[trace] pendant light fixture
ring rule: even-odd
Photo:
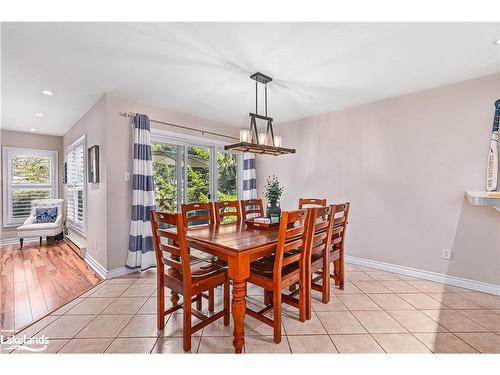
[[[261,154],[276,155],[295,153],[295,149],[281,147],[281,137],[274,134],[273,127],[273,118],[268,116],[267,109],[267,84],[272,81],[272,78],[258,72],[251,75],[250,78],[255,81],[255,113],[250,112],[250,128],[246,129],[240,130],[240,142],[235,144],[225,146],[225,150],[229,150]],[[265,100],[265,115],[258,114],[258,90],[259,84],[264,84]],[[262,120],[267,122],[266,133],[259,133],[257,127],[257,120]]]

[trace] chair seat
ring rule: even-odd
[[[271,256],[262,258],[257,261],[251,263],[250,268],[251,272],[257,273],[257,274],[271,278],[273,277],[275,257]],[[299,270],[299,265],[298,261],[285,266],[282,269],[282,276],[287,275],[295,271]]]
[[[41,230],[45,230],[56,229],[60,227],[60,224],[56,222],[51,222],[49,223],[43,223],[29,224],[23,225],[17,228],[18,231],[28,231]]]
[[[195,260],[191,262],[191,275],[193,281],[200,281],[201,279],[208,278],[212,276],[226,272],[226,269],[215,264],[210,262],[204,261],[200,261],[199,259],[195,259]],[[169,277],[176,279],[182,282],[182,274],[176,270],[169,268],[166,273]]]

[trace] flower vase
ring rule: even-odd
[[[271,201],[267,206],[266,213],[267,218],[271,218],[271,222],[278,222],[280,217],[281,217],[281,209],[279,206],[279,202],[275,201]],[[273,220],[273,218],[277,218],[278,219]]]

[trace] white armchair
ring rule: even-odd
[[[40,237],[40,245],[42,242],[42,237],[53,236],[59,236],[62,238],[61,234],[63,231],[63,217],[64,199],[36,199],[31,202],[31,211],[30,215],[26,220],[23,225],[17,228],[17,234],[20,241],[20,248],[23,248],[23,239],[27,237]],[[36,219],[36,208],[44,208],[57,207],[57,217],[55,222],[47,223],[35,223]]]

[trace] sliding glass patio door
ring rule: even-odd
[[[211,163],[212,155],[212,150],[208,147],[188,145],[186,148],[187,152],[186,165],[187,165],[186,176],[186,193],[185,202],[190,203],[201,202],[205,203],[210,201],[212,199],[213,183],[211,176],[212,162]]]
[[[153,171],[155,182],[156,203],[159,210],[173,212],[180,211],[181,203],[207,202],[217,200],[237,200],[239,195],[241,175],[241,155],[223,151],[222,147],[211,145],[207,145],[164,139],[153,137],[152,147]]]
[[[162,211],[175,212],[179,210],[183,201],[182,196],[184,193],[184,178],[183,174],[184,166],[184,147],[179,145],[155,142],[152,145],[153,172],[155,184],[156,204],[158,209]]]

